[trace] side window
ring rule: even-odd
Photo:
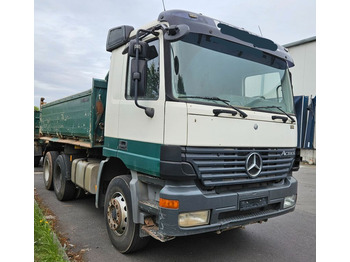
[[[144,95],[138,95],[138,99],[143,100],[157,100],[159,96],[159,67],[160,69],[159,62],[159,39],[148,42],[149,46],[155,46],[156,50],[157,50],[158,56],[151,60],[147,60],[147,84],[146,89]],[[130,74],[131,62],[132,57],[129,57],[128,66],[126,94],[126,99],[134,99],[134,90],[132,90],[131,85],[131,78]]]
[[[248,97],[259,97],[257,96],[263,97],[267,99],[276,99],[281,98],[282,94],[280,86],[281,86],[281,82],[280,75],[279,73],[267,73],[269,74],[258,75],[247,77],[245,80],[245,96]]]

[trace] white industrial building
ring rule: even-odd
[[[294,96],[303,95],[315,97],[316,95],[316,37],[310,37],[310,38],[284,45],[284,47],[288,48],[288,51],[291,55],[296,65],[290,69],[293,76]]]
[[[316,36],[298,41],[284,45],[288,50],[295,62],[295,66],[291,68],[294,96],[307,96],[310,100],[316,97]],[[316,126],[315,124],[313,144],[313,148],[306,149],[302,149],[302,156],[305,161],[309,163],[316,163]]]

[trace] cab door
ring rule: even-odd
[[[128,60],[124,92],[120,100],[118,132],[119,141],[118,150],[118,156],[127,166],[130,169],[153,175],[159,175],[159,169],[160,147],[163,142],[164,128],[164,111],[165,99],[164,80],[163,65],[164,63],[162,53],[163,48],[158,38],[148,41],[149,46],[155,46],[159,55],[151,60],[147,60],[147,85],[144,94],[138,95],[138,103],[143,106],[153,108],[154,110],[154,115],[152,118],[146,115],[144,110],[135,106],[134,95],[131,86],[130,67],[132,58],[128,56]]]

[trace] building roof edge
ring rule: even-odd
[[[284,47],[288,48],[304,44],[310,42],[316,41],[316,36],[312,36],[314,37],[311,37],[297,41],[283,45]]]

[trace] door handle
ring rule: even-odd
[[[121,140],[120,139],[118,149],[123,150],[127,150],[127,141]]]

